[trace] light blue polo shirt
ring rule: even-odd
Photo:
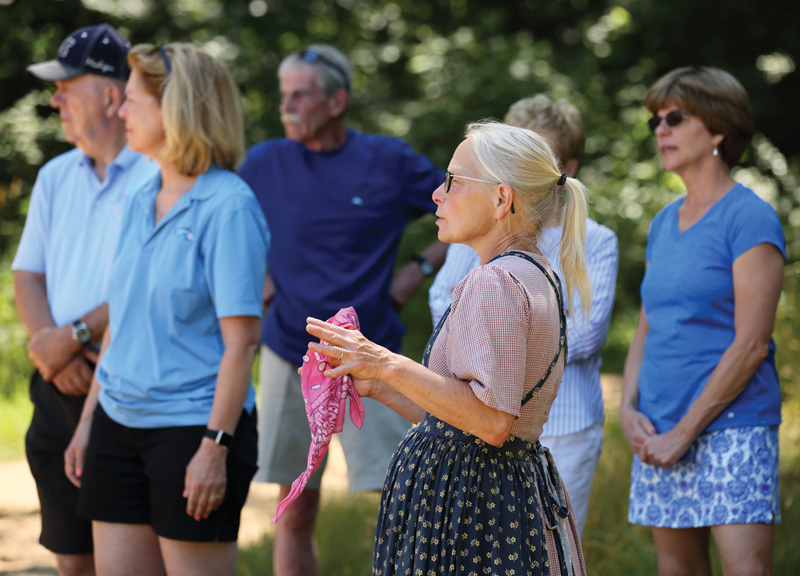
[[[118,251],[111,271],[109,306],[112,340],[98,367],[97,376],[101,388],[99,401],[110,418],[131,428],[207,425],[211,411],[219,368],[224,349],[219,318],[234,316],[261,316],[268,239],[267,226],[261,210],[250,188],[234,173],[215,167],[199,176],[194,186],[178,200],[158,224],[154,225],[155,197],[161,185],[160,172],[133,195],[126,206]],[[251,381],[244,408],[250,413],[255,405],[255,392]]]
[[[39,172],[33,190],[24,229],[12,268],[46,275],[47,300],[56,326],[67,325],[108,300],[109,277],[121,229],[123,209],[128,195],[157,173],[158,165],[125,147],[107,168],[105,180],[100,181],[92,166],[92,162],[79,148],[63,154],[46,163]]]

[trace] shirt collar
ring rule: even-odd
[[[202,201],[211,197],[216,191],[222,181],[221,177],[225,171],[213,163],[206,172],[199,175],[193,187],[186,194],[189,200],[195,200]]]
[[[129,148],[126,144],[109,166],[117,166],[123,170],[129,167],[142,155],[129,149]],[[148,158],[147,161],[151,161]]]
[[[129,167],[142,155],[129,149],[129,148],[126,144],[114,160],[107,166],[107,173],[112,166],[117,166],[120,170],[124,170]],[[80,164],[94,171],[93,160],[82,151]]]
[[[222,180],[221,176],[226,172],[215,164],[212,164],[208,171],[199,175],[195,183],[189,191],[177,201],[180,203],[185,203],[193,201],[202,201],[211,197],[219,187]],[[141,204],[145,210],[151,210],[155,197],[161,185],[161,172],[159,171],[137,195],[137,199]]]

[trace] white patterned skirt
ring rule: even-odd
[[[632,523],[654,527],[673,528],[694,528],[727,524],[780,522],[778,426],[754,426],[722,429],[700,435],[681,459],[670,469],[644,464],[634,454],[632,469],[628,520]]]

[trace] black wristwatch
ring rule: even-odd
[[[204,436],[213,440],[218,445],[227,448],[232,444],[233,436],[222,430],[214,430],[207,428],[204,434]]]
[[[88,325],[79,319],[73,322],[72,333],[72,339],[81,345],[84,346],[90,343],[92,339],[92,332]]]
[[[418,263],[421,272],[425,277],[429,277],[434,274],[435,268],[432,263],[431,263],[425,259],[420,255],[415,255],[411,258]]]

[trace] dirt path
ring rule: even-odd
[[[57,574],[53,555],[37,543],[40,529],[39,505],[34,483],[25,461],[0,463],[0,576],[32,576]],[[239,542],[240,546],[248,546],[258,541],[274,528],[269,525],[277,507],[277,485],[255,484],[251,485],[248,499],[242,514]],[[347,489],[346,465],[338,438],[334,437],[330,448],[328,465],[322,480],[323,498]],[[607,414],[616,414],[620,401],[621,377],[603,375],[604,402]]]
[[[34,482],[30,474],[26,461],[0,462],[0,576],[19,576],[56,575],[54,556],[37,542],[40,530],[39,504]],[[274,528],[270,524],[277,507],[277,485],[259,484],[253,483],[243,511],[239,539],[240,546],[246,546],[257,542]],[[338,439],[334,438],[329,451],[329,461],[323,479],[323,494],[331,495],[347,489],[346,465]]]

